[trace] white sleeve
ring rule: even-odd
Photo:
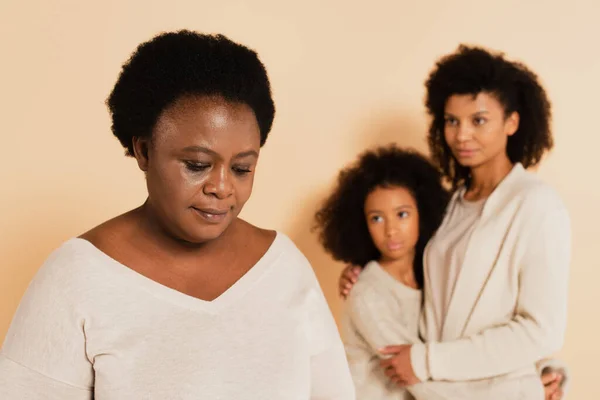
[[[0,398],[4,400],[37,400],[41,399],[48,400],[93,400],[93,391],[88,388],[80,388],[44,375],[18,363],[6,357],[4,354],[0,353]]]
[[[70,287],[69,268],[62,268],[63,262],[74,262],[65,259],[64,255],[54,253],[48,260],[34,278],[21,301],[8,332],[0,354],[0,399],[34,399],[88,400],[93,398],[93,367],[86,355],[85,348],[84,318],[78,313],[75,294],[79,288]]]
[[[310,351],[311,400],[355,400],[355,391],[347,361],[343,344],[333,317],[315,276],[315,287],[310,290],[308,302],[308,321],[307,332]]]

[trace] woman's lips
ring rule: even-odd
[[[199,208],[193,207],[191,208],[201,217],[208,222],[213,223],[219,223],[223,221],[227,216],[230,210],[228,209]]]
[[[463,158],[468,158],[473,156],[476,152],[476,150],[468,149],[459,149],[455,151],[458,153],[458,157]]]

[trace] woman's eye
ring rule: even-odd
[[[205,170],[210,167],[210,165],[205,163],[200,163],[188,161],[186,161],[185,164],[187,169],[193,172],[200,172]]]
[[[486,121],[486,119],[481,117],[478,117],[474,119],[474,124],[477,125],[483,125]]]
[[[232,170],[238,175],[245,175],[250,173],[251,172],[252,172],[250,168],[248,167],[233,167]]]
[[[398,216],[402,219],[407,218],[409,215],[410,214],[406,211],[402,211],[398,213]]]

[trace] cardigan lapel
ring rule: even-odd
[[[450,340],[461,337],[467,326],[469,319],[475,308],[478,300],[496,263],[508,227],[498,226],[495,216],[501,213],[504,206],[511,198],[514,181],[518,180],[524,170],[520,164],[516,164],[513,169],[488,198],[469,240],[461,269],[457,278],[442,329],[441,340]]]

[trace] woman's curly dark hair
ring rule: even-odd
[[[362,266],[369,262],[380,258],[380,253],[372,241],[363,208],[367,197],[375,188],[397,186],[408,189],[415,198],[419,214],[419,238],[416,249],[414,266],[416,281],[422,288],[423,280],[423,252],[426,244],[441,224],[449,198],[449,192],[443,187],[441,174],[425,157],[413,150],[397,148],[394,144],[364,152],[356,162],[340,172],[335,190],[326,200],[315,216],[316,222],[315,228],[319,233],[319,240],[327,252],[336,260]]]
[[[260,130],[261,140],[260,145],[264,145],[273,123],[275,108],[271,93],[270,83],[265,68],[254,51],[229,39],[222,35],[208,35],[186,30],[163,33],[140,45],[125,64],[107,102],[112,119],[112,131],[126,150],[126,155],[133,156],[133,137],[150,137],[157,120],[165,109],[183,96],[220,96],[229,101],[247,104],[254,111]]]
[[[482,92],[492,94],[503,106],[506,117],[516,111],[520,117],[519,129],[508,138],[507,153],[512,163],[521,162],[526,169],[539,163],[545,152],[551,149],[553,145],[551,129],[551,105],[546,93],[535,74],[521,63],[506,60],[503,53],[493,53],[480,47],[471,47],[461,44],[454,53],[444,56],[439,60],[425,83],[427,93],[425,102],[428,113],[432,119],[428,134],[428,141],[432,158],[455,189],[463,183],[469,184],[469,169],[459,165],[453,156],[444,138],[444,111],[448,98],[456,94],[469,94],[476,95]]]

